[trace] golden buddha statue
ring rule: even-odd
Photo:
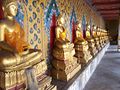
[[[96,31],[98,27],[97,28],[94,24],[92,27],[93,29],[92,33],[93,31],[93,37],[96,38],[97,36],[97,32]]]
[[[100,47],[100,51],[102,49],[102,45],[101,32],[99,26],[97,29],[97,35]]]
[[[101,44],[101,48],[105,47],[104,46],[104,39],[103,34],[103,30],[104,29],[100,28],[99,35],[100,42]]]
[[[86,39],[93,41],[92,36],[90,34],[90,25],[86,24]]]
[[[86,66],[86,64],[92,57],[88,49],[88,43],[83,37],[82,33],[81,29],[82,31],[81,24],[82,23],[77,22],[76,25],[76,36],[74,44],[75,46],[75,57],[77,57],[78,63],[80,63],[82,66],[82,68],[85,64]]]
[[[103,42],[103,46],[105,46],[108,41],[107,31],[104,29],[102,31],[102,36],[101,34]]]
[[[79,40],[82,41],[83,44],[88,42],[86,41],[85,40],[83,37],[81,29],[81,23],[77,22],[76,25],[76,37],[75,42],[78,42]]]
[[[86,24],[86,38],[85,39],[87,40],[89,48],[90,51],[92,56],[95,56],[96,55],[98,51],[97,51],[96,47],[93,46],[95,46],[95,42],[92,35],[90,35],[90,25]]]
[[[3,20],[0,21],[0,33],[1,31],[0,35],[1,33],[0,41],[4,41],[4,44],[1,44],[0,47],[1,49],[5,49],[6,51],[6,48],[9,52],[9,50],[12,51],[20,53],[27,50],[29,46],[28,43],[25,42],[24,37],[24,32],[23,30],[18,23],[14,20],[14,16],[16,16],[17,12],[17,3],[15,2],[11,2],[15,0],[3,0],[2,8],[4,13],[4,17],[5,16]],[[9,44],[4,47],[5,42],[7,44]]]
[[[54,78],[61,80],[66,81],[70,80],[80,69],[82,67],[78,64],[77,63],[77,58],[74,57],[75,53],[74,44],[69,41],[66,36],[66,30],[64,26],[64,19],[62,15],[59,15],[57,19],[57,25],[55,29],[56,37],[55,41],[54,42],[53,53],[52,66],[53,64],[52,74],[53,78]]]
[[[63,26],[65,22],[63,17],[60,15],[59,14],[57,21],[57,26],[55,31],[56,33],[56,39],[58,40],[60,40],[63,41],[61,40],[65,41],[66,37],[66,31]]]
[[[17,5],[17,1],[15,0],[3,0],[2,4],[2,8],[4,13],[4,19],[0,20],[0,89],[7,90],[13,88],[21,87],[20,90],[26,90],[24,89],[28,86],[26,82],[28,82],[35,86],[37,89],[37,80],[38,76],[34,75],[32,68],[31,70],[30,68],[38,67],[38,66],[42,69],[36,68],[34,69],[35,73],[39,74],[41,77],[41,73],[45,73],[47,68],[44,69],[40,67],[41,65],[41,63],[45,62],[45,60],[41,60],[41,54],[42,56],[41,50],[34,50],[29,48],[29,44],[26,42],[25,41],[24,36],[25,34],[23,30],[14,18],[16,16],[18,7]],[[29,68],[31,72],[33,73],[27,73],[25,74],[26,70],[27,72]],[[46,67],[45,65],[44,63],[44,67]],[[30,82],[29,81],[30,79]]]
[[[109,41],[108,31],[104,30],[104,35],[105,43],[106,45]]]
[[[101,48],[100,45],[99,39],[97,33],[98,27],[94,25],[93,26],[93,36],[95,43],[96,48],[99,52]]]
[[[64,19],[62,15],[59,15],[57,21],[57,25],[55,31],[56,37],[55,41],[56,45],[57,45],[61,48],[67,48],[69,46],[74,47],[74,45],[70,43],[69,39],[68,41],[66,34],[67,36],[67,32],[64,27],[64,23],[65,23]]]
[[[2,54],[2,55],[0,54],[0,66],[1,68],[11,66],[11,65],[13,66],[23,62],[18,59],[22,59],[22,57],[28,54],[33,52],[34,54],[36,51],[36,56],[37,54],[40,59],[41,53],[41,51],[39,50],[31,50],[29,47],[28,43],[26,41],[25,43],[24,34],[25,34],[23,30],[17,22],[15,21],[14,16],[16,16],[17,12],[17,1],[15,0],[4,0],[2,6],[2,8],[4,12],[4,19],[2,20],[0,20],[0,51]],[[16,60],[17,58],[18,60]]]

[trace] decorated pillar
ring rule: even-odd
[[[118,31],[118,51],[120,51],[120,18],[119,16],[119,20]]]
[[[82,21],[82,25],[83,37],[86,38],[86,19],[84,15],[83,14]]]
[[[92,18],[90,18],[90,35],[93,36],[93,31],[92,22]]]
[[[70,18],[70,28],[71,38],[72,44],[74,41],[76,36],[75,33],[75,24],[77,20],[76,14],[73,6],[72,12]]]

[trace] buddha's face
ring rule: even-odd
[[[95,36],[96,35],[96,31],[93,31],[93,35]]]
[[[18,8],[17,3],[18,2],[15,2],[10,4],[6,7],[4,7],[4,11],[5,11],[7,15],[12,16],[16,16]]]
[[[76,27],[79,31],[81,28],[81,23],[78,23],[76,26]]]
[[[97,28],[95,25],[93,29],[96,30]]]
[[[61,17],[60,20],[61,24],[63,25],[65,22],[63,17]]]
[[[89,24],[87,28],[88,28],[89,31],[90,29],[90,25]]]
[[[86,29],[89,30],[89,26],[90,25],[86,24]]]

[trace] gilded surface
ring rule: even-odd
[[[88,49],[88,42],[83,38],[82,33],[81,23],[77,22],[76,25],[76,36],[74,44],[75,44],[75,56],[76,56],[79,63],[82,64],[83,67],[92,57],[89,50]]]
[[[64,20],[63,16],[60,15],[57,20],[57,26],[55,30],[56,34],[56,40],[54,42],[53,55],[52,66],[53,64],[52,74],[53,78],[59,79],[60,80],[67,81],[69,80],[80,70],[81,66],[77,64],[77,59],[74,57],[75,53],[74,45],[71,43],[70,42],[67,38],[66,33],[66,31],[64,27]]]
[[[40,82],[38,77],[41,76],[44,76],[45,72],[46,74],[47,68],[46,62],[45,60],[41,60],[41,56],[42,54],[41,50],[36,50],[30,49],[28,44],[29,43],[25,42],[24,33],[23,29],[21,28],[19,24],[15,21],[14,16],[16,16],[18,7],[17,5],[17,1],[15,0],[4,0],[2,6],[3,11],[5,16],[3,20],[0,21],[0,58],[0,88],[5,89],[3,90],[20,87],[20,89],[25,90],[25,88],[27,89],[35,87],[33,88],[36,90],[35,88],[38,88],[38,82]],[[45,82],[47,85],[48,86],[50,85],[51,81],[51,79],[49,79],[49,80]],[[46,88],[46,86],[45,84],[42,88]],[[40,79],[42,80],[45,78],[41,77]],[[46,83],[46,82],[48,82],[50,83]],[[34,85],[33,86],[33,87],[30,86]],[[47,76],[46,77],[47,79]],[[38,81],[37,79],[38,78]]]
[[[98,51],[97,51],[96,47],[93,46],[95,46],[95,42],[93,38],[90,34],[90,25],[86,24],[86,29],[87,27],[86,32],[86,38],[85,39],[87,40],[89,47],[90,52],[92,56],[95,56],[96,55]]]

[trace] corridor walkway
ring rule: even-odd
[[[103,58],[93,74],[87,84],[85,88],[83,89],[86,90],[120,90],[120,53],[117,52],[117,47],[115,46],[110,46],[108,49],[108,50],[105,54]]]

